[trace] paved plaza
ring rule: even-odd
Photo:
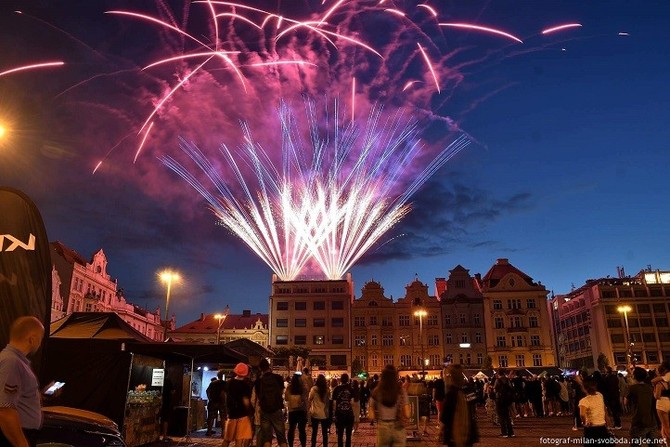
[[[565,445],[582,445],[580,439],[582,431],[572,431],[572,418],[567,416],[540,418],[518,418],[514,420],[515,438],[500,438],[500,429],[487,420],[482,409],[479,413],[480,442],[477,446],[511,447]],[[157,443],[152,446],[182,446],[186,445],[197,446],[220,446],[222,442],[219,430],[216,437],[204,437],[205,430],[192,433],[190,440],[174,438],[172,443]],[[352,435],[352,447],[375,447],[375,428],[366,421],[362,421],[358,430]],[[434,415],[433,420],[428,425],[426,434],[421,436],[415,441],[408,441],[407,447],[436,447],[442,445],[438,440],[438,431]],[[629,418],[623,417],[623,429],[615,432],[619,437],[628,438]],[[334,426],[329,439],[329,447],[338,446]],[[311,432],[308,427],[308,447],[310,446]],[[293,447],[299,446],[297,435]],[[623,446],[628,442],[624,440],[617,445]],[[318,447],[324,447],[319,438]]]

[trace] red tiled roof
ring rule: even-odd
[[[528,282],[532,284],[532,278],[515,267],[509,263],[508,259],[504,258],[499,258],[496,262],[486,274],[482,279],[482,281],[487,282],[492,280],[496,280],[498,281],[508,274],[510,273],[514,273],[518,275]]]
[[[59,241],[55,241],[50,243],[57,254],[64,258],[68,263],[72,264],[77,263],[84,266],[89,262],[74,250],[69,248]]]
[[[219,325],[219,320],[214,317],[217,314],[202,314],[200,319],[193,321],[175,329],[171,334],[180,333],[216,333]],[[239,314],[231,314],[227,316],[220,330],[231,329],[241,329],[254,327],[259,318],[264,326],[268,326],[268,314],[263,314],[258,313],[249,315]]]

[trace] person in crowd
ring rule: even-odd
[[[586,391],[586,396],[579,401],[580,415],[584,429],[583,437],[584,439],[584,446],[604,445],[611,436],[608,430],[606,422],[606,410],[603,396],[597,389],[597,379],[590,377],[584,380],[583,385]]]
[[[26,447],[34,445],[34,438],[42,423],[41,398],[38,380],[31,368],[28,357],[36,353],[40,347],[43,339],[45,330],[40,320],[32,316],[24,316],[16,319],[10,326],[9,343],[0,353],[0,447]]]
[[[206,390],[207,398],[208,396],[207,407],[207,428],[206,435],[211,437],[215,433],[213,429],[214,423],[218,418],[221,422],[222,425],[226,418],[226,391],[227,383],[223,380],[224,370],[218,370],[216,378],[213,378]]]
[[[284,395],[284,399],[287,403],[289,424],[288,433],[288,441],[289,447],[293,447],[293,442],[295,438],[295,429],[298,428],[298,434],[301,447],[306,447],[306,443],[307,437],[306,433],[307,415],[307,401],[308,395],[306,394],[300,374],[296,373],[293,376],[289,385],[286,389]]]
[[[569,415],[569,396],[568,385],[563,376],[559,376],[557,380],[559,385],[560,389],[558,396],[559,397],[560,413],[563,415]]]
[[[487,417],[494,425],[498,426],[498,421],[496,409],[495,399],[494,380],[493,379],[486,381],[484,387],[484,393],[486,397],[485,408]]]
[[[354,417],[352,405],[352,391],[348,374],[342,373],[340,383],[333,391],[332,396],[332,408],[331,410],[337,433],[338,447],[343,447],[345,443],[344,439],[346,435],[346,447],[351,447],[351,437],[354,421]]]
[[[370,391],[367,385],[367,382],[362,382],[360,389],[360,400],[361,412],[360,417],[367,417],[368,403],[370,395]]]
[[[621,398],[621,406],[623,414],[629,414],[629,409],[625,402],[628,395],[629,384],[623,374],[620,372],[617,374],[619,382],[619,391]]]
[[[514,395],[513,388],[507,376],[507,371],[502,369],[498,371],[496,381],[494,388],[496,396],[496,411],[501,428],[501,437],[514,437],[514,434],[510,412],[510,408],[514,401]]]
[[[335,389],[339,384],[339,380],[335,377],[331,377],[330,384],[329,383],[330,390],[331,400],[329,403],[329,408],[332,408],[333,403],[332,400],[333,393]],[[334,421],[334,415],[332,411],[330,411],[329,414],[328,429],[328,433],[331,434],[331,428]]]
[[[173,406],[175,390],[172,382],[169,377],[165,377],[163,386],[161,403],[161,407],[159,415],[161,423],[161,433],[159,437],[160,441],[170,442],[171,440],[168,435],[170,416],[173,410]]]
[[[670,360],[665,360],[658,368],[658,376],[651,381],[654,386],[654,396],[656,399],[656,408],[658,417],[661,424],[661,434],[665,441],[666,445],[670,445]]]
[[[614,429],[618,430],[622,428],[621,423],[621,417],[622,413],[620,392],[619,387],[619,380],[616,372],[613,371],[611,367],[607,366],[607,373],[604,378],[605,384],[605,390],[604,397],[606,406],[613,420]]]
[[[304,388],[305,388],[305,392],[308,396],[310,390],[314,385],[314,383],[311,372],[309,368],[305,367],[302,372],[301,380]]]
[[[572,430],[577,431],[583,428],[582,419],[580,413],[579,405],[579,401],[585,397],[586,395],[583,385],[582,379],[584,372],[579,370],[575,376],[572,382],[572,386],[574,393],[573,413],[574,423]]]
[[[308,399],[308,406],[311,423],[312,432],[311,439],[311,446],[316,447],[319,426],[321,427],[323,446],[328,446],[328,428],[329,412],[330,392],[326,378],[323,374],[319,374],[316,381],[309,394]]]
[[[476,418],[476,395],[473,390],[466,389],[462,366],[458,364],[451,364],[447,370],[445,377],[446,390],[441,420],[443,427],[443,435],[442,444],[452,447],[470,447],[475,443],[479,441],[479,436]]]
[[[352,407],[354,415],[354,423],[352,433],[356,431],[359,425],[361,408],[360,397],[360,388],[358,380],[352,380],[351,386],[352,388]]]
[[[517,371],[515,377],[511,379],[512,386],[514,391],[514,400],[513,411],[516,418],[528,416],[526,405],[527,400],[524,388],[525,388],[525,380],[522,375],[520,371]]]
[[[646,439],[648,447],[655,446],[659,444],[656,440],[660,439],[660,435],[657,424],[656,417],[654,410],[654,399],[653,388],[650,384],[646,383],[647,375],[647,371],[643,368],[639,367],[635,367],[633,371],[633,376],[635,383],[627,387],[627,394],[625,402],[626,406],[629,407],[632,415],[631,422],[630,434],[632,441],[638,445],[640,440]]]
[[[406,435],[405,426],[410,414],[410,410],[406,390],[403,389],[399,381],[397,370],[391,365],[387,365],[381,373],[381,378],[371,395],[370,400],[370,416],[377,421],[377,426],[376,447],[404,447],[406,444]]]
[[[255,387],[258,398],[258,404],[260,407],[260,430],[257,443],[257,447],[270,447],[272,443],[273,433],[280,447],[286,447],[287,443],[283,411],[284,407],[283,395],[284,393],[284,384],[281,376],[272,372],[270,365],[267,359],[262,359],[259,366],[261,371],[261,376],[256,380]]]
[[[368,383],[367,383],[370,396],[371,395],[377,385],[379,380],[379,376],[375,373],[373,376],[368,379]],[[375,418],[370,418],[370,425],[373,426],[375,422]]]
[[[229,446],[231,442],[234,442],[236,447],[247,447],[250,443],[253,437],[253,430],[251,418],[253,411],[251,403],[252,386],[248,380],[250,370],[247,364],[243,363],[238,363],[233,370],[235,377],[227,382],[227,393],[226,406],[227,418],[223,438],[223,447]]]
[[[547,412],[548,416],[561,415],[559,400],[560,402],[560,385],[556,377],[552,376],[546,380],[545,385],[545,398],[547,406]]]
[[[441,416],[445,394],[445,388],[444,371],[440,371],[440,377],[433,382],[432,393],[432,398],[435,404],[437,411],[438,421],[441,421]]]
[[[543,396],[542,383],[540,379],[536,376],[532,376],[525,384],[525,393],[531,405],[532,410],[535,416],[541,418],[545,416],[543,402]]]

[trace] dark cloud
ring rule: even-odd
[[[412,204],[412,211],[390,232],[391,236],[363,258],[360,264],[380,263],[395,260],[404,260],[443,255],[466,246],[470,248],[495,248],[499,250],[510,251],[503,247],[501,241],[488,239],[484,240],[478,239],[492,224],[506,215],[534,208],[533,195],[529,192],[519,192],[506,197],[496,197],[492,192],[468,185],[459,176],[454,176],[452,181],[438,176],[426,184],[422,190],[418,192]]]

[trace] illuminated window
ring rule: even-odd
[[[288,343],[288,336],[283,335],[279,335],[277,336],[276,337],[276,345],[287,345]]]

